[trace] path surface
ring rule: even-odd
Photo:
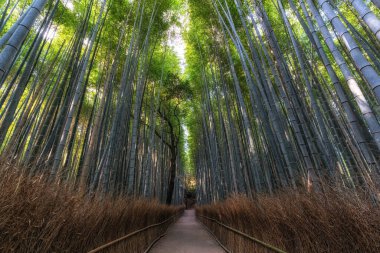
[[[195,214],[195,210],[185,210],[184,215],[174,224],[170,226],[167,232],[167,235],[157,242],[150,252],[151,253],[223,253],[225,252],[205,229],[201,223],[197,220]]]

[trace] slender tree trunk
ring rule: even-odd
[[[348,2],[352,5],[357,12],[359,16],[366,24],[375,35],[378,40],[380,40],[380,21],[377,17],[368,7],[362,0],[345,0]]]
[[[5,79],[5,75],[8,71],[11,64],[15,58],[23,43],[31,28],[47,2],[47,0],[34,0],[32,4],[27,11],[25,15],[21,17],[21,20],[14,31],[12,35],[7,42],[7,43],[3,49],[0,54],[0,81]]]
[[[336,31],[336,35],[340,38],[347,49],[352,58],[355,65],[362,74],[370,86],[372,91],[380,104],[380,77],[365,57],[361,51],[359,47],[339,18],[331,5],[328,1],[318,0],[319,5],[329,20]],[[375,140],[380,148],[380,136],[378,132],[373,134],[379,135],[379,137],[376,136]]]

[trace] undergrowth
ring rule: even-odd
[[[21,175],[17,172],[1,172],[0,185],[0,252],[42,252],[87,252],[101,245],[119,238],[127,234],[152,224],[161,222],[179,212],[181,208],[162,205],[157,202],[140,199],[115,198],[100,196],[94,196],[90,198],[86,195],[62,185],[47,183],[44,176],[30,178]],[[143,252],[159,235],[163,233],[167,226],[161,226],[133,236],[122,243],[110,248],[108,252]]]
[[[335,253],[342,252],[372,252],[376,253],[380,252],[380,208],[372,205],[368,202],[360,199],[352,193],[347,192],[343,193],[331,190],[323,195],[316,193],[303,193],[291,191],[271,196],[262,195],[253,200],[243,196],[233,196],[223,202],[197,208],[197,214],[213,218],[227,225],[287,252],[331,252]],[[201,220],[231,252],[273,252],[218,225],[214,222],[201,218]]]

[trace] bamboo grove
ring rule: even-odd
[[[374,202],[378,202],[380,163],[380,2],[376,0],[192,0],[185,1],[172,0],[84,0],[3,0],[0,4],[0,149],[2,161],[22,167],[26,176],[45,174],[50,182],[68,185],[73,189],[89,193],[136,196],[159,199],[164,204],[181,204],[186,183],[185,174],[193,169],[196,177],[198,202],[202,204],[220,200],[234,193],[243,193],[254,198],[257,193],[273,194],[281,189],[304,189],[323,193],[326,186],[363,193]],[[183,74],[180,61],[169,42],[181,18],[185,20],[186,68]]]
[[[180,72],[179,63],[172,50],[167,44],[171,26],[175,23],[179,3],[173,0],[105,1],[35,0],[31,1],[8,0],[1,1],[0,22],[0,136],[1,158],[7,162],[17,164],[24,169],[24,175],[46,174],[51,182],[66,183],[72,188],[90,193],[98,192],[114,195],[142,196],[159,199],[162,203],[178,203],[182,198],[184,186],[184,172],[181,160],[182,131],[181,126],[183,115],[179,102],[189,99],[190,93],[185,84],[179,77]]]
[[[254,197],[258,193],[272,194],[283,189],[304,189],[323,193],[325,186],[343,190],[348,189],[363,193],[374,202],[378,201],[380,157],[379,107],[380,97],[380,46],[379,42],[380,20],[379,1],[345,0],[266,0],[212,0],[204,2],[189,1],[190,18],[192,25],[188,31],[189,49],[187,53],[189,61],[188,74],[199,96],[199,103],[194,108],[194,116],[187,121],[192,130],[190,135],[191,151],[197,176],[197,195],[199,203],[211,203],[225,198],[230,194],[238,192]]]

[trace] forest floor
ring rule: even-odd
[[[320,253],[324,252],[343,253],[350,252],[365,253],[380,253],[380,209],[366,198],[364,192],[360,197],[349,190],[341,191],[330,189],[326,186],[323,195],[318,193],[295,191],[289,190],[272,195],[258,194],[254,200],[242,195],[232,196],[223,202],[219,202],[206,206],[197,207],[197,215],[212,218],[230,227],[286,252],[297,252]],[[225,247],[232,252],[269,252],[265,247],[248,239],[209,220],[202,218],[200,219],[212,232]]]
[[[179,253],[221,253],[225,252],[205,229],[202,225],[196,218],[195,214],[195,210],[185,210],[183,215],[176,223],[169,227],[168,231],[166,236],[157,243],[149,253],[168,253],[172,252]]]
[[[15,168],[4,169],[0,162],[0,252],[34,253],[71,252],[84,253],[152,224],[161,222],[181,211],[182,207],[170,207],[151,200],[95,195],[90,198],[80,191],[71,189],[69,185],[48,183],[46,178],[42,175],[34,177],[24,176]],[[131,253],[144,252],[153,241],[167,229],[168,224],[164,224],[134,236],[109,248],[108,252],[114,252]]]

